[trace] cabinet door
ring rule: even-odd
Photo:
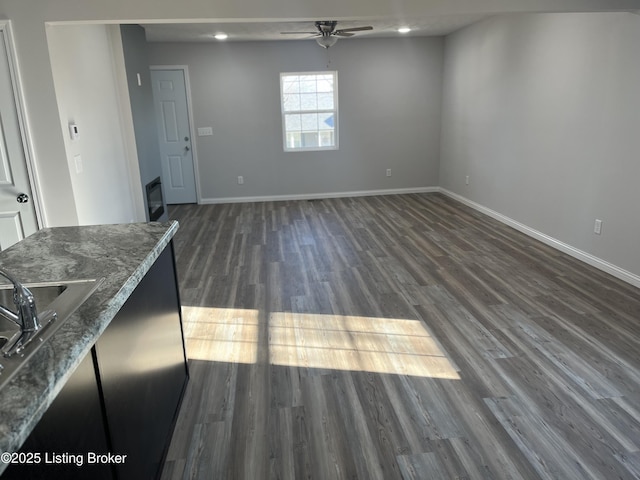
[[[157,476],[172,434],[174,422],[187,378],[187,370],[172,249],[170,245],[159,257],[96,344],[98,370],[102,388],[113,453],[127,455],[125,463],[115,466],[119,479],[150,479]]]
[[[94,371],[93,351],[85,357],[21,448],[21,452],[40,453],[41,459],[40,464],[26,465],[10,465],[2,476],[2,480],[13,479],[19,480],[30,479],[114,479],[114,473],[111,465],[103,464],[88,464],[87,453],[108,453],[107,439],[97,383]],[[55,457],[54,454],[66,454],[70,454],[66,457]]]

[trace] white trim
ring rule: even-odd
[[[576,248],[508,217],[448,190],[440,187],[439,191],[443,194],[468,206],[501,222],[564,253],[569,255],[636,287],[640,288],[640,276],[623,269],[600,258]]]
[[[199,167],[198,157],[197,153],[196,132],[193,116],[192,99],[189,74],[188,65],[152,65],[148,67],[151,70],[182,70],[184,75],[187,106],[191,142],[192,150],[191,148],[193,162],[196,194],[196,200],[198,204],[202,204],[203,200],[201,194]]]
[[[286,201],[289,200],[304,200],[334,198],[371,196],[404,194],[419,193],[434,193],[440,191],[439,187],[421,187],[417,188],[386,189],[382,190],[351,191],[349,192],[333,192],[309,194],[276,195],[270,196],[240,197],[214,198],[205,198],[201,199],[201,204],[247,203],[258,202]]]
[[[6,48],[19,127],[21,135],[21,139],[26,165],[32,200],[36,216],[37,228],[45,228],[48,224],[45,213],[41,203],[41,190],[35,160],[35,150],[32,139],[27,115],[26,104],[24,100],[23,87],[11,24],[11,20],[0,20],[0,30],[5,33]]]

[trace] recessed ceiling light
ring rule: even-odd
[[[225,33],[218,33],[214,35],[214,38],[218,40],[226,40],[228,37],[229,36]]]
[[[397,31],[402,34],[405,34],[410,32],[411,30],[411,28],[407,27],[401,27],[400,29],[399,27]]]

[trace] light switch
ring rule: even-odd
[[[602,222],[600,219],[596,219],[594,225],[594,233],[598,235],[600,235],[602,231]]]
[[[213,135],[212,127],[201,127],[197,129],[198,133],[198,136],[209,136]]]
[[[76,171],[77,174],[81,174],[83,171],[83,165],[81,155],[76,155],[72,158],[74,158],[75,167]]]

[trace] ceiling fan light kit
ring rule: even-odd
[[[332,46],[337,42],[338,38],[334,36],[323,36],[316,38],[316,42],[322,47],[324,48],[328,48]]]

